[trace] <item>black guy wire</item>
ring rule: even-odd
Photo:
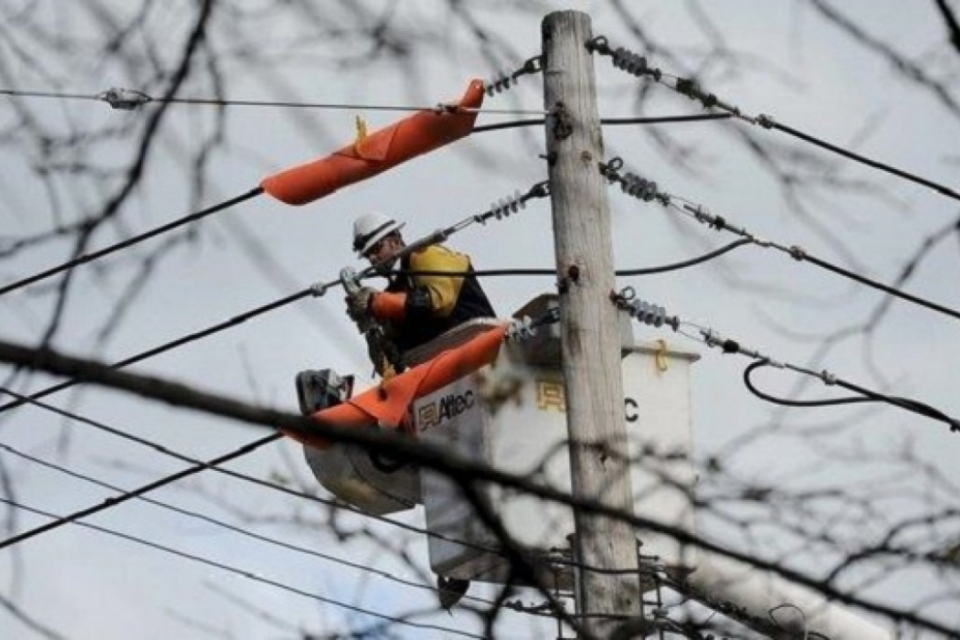
[[[423,623],[418,623],[352,605],[303,590],[281,582],[262,577],[253,572],[141,538],[104,527],[85,522],[75,522],[76,525],[154,549],[243,577],[248,579],[327,604],[384,620],[389,622],[421,629],[438,631],[483,640],[483,637],[456,629]],[[0,502],[24,511],[49,518],[58,519],[56,515],[1,496]]]
[[[279,540],[274,537],[269,537],[206,515],[151,498],[139,494],[138,499],[150,504],[194,519],[199,520],[264,543],[376,575],[401,585],[434,592],[441,591],[438,587],[423,584],[401,578],[390,573],[370,566],[354,562],[319,552],[312,549]],[[125,491],[120,487],[33,456],[1,442],[0,449],[37,465],[100,487],[120,492]],[[493,601],[465,594],[464,599],[491,606]]]
[[[598,36],[587,43],[587,50],[601,55],[610,56],[615,67],[639,78],[644,76],[692,100],[700,102],[705,109],[721,109],[731,116],[754,125],[782,132],[848,159],[931,189],[952,199],[960,200],[960,193],[948,187],[915,174],[869,158],[825,141],[806,133],[778,123],[773,117],[764,114],[754,117],[743,114],[738,107],[722,102],[714,94],[705,92],[694,79],[672,76],[655,67],[649,66],[645,57],[621,47],[613,49],[604,36]],[[673,84],[664,81],[665,76],[673,79]]]
[[[730,119],[733,115],[727,113],[684,115],[672,116],[624,118],[601,118],[601,124],[613,126],[628,125],[645,125]],[[546,119],[527,119],[521,120],[476,126],[472,129],[470,133],[479,133],[507,129],[542,125],[546,124]]]
[[[0,549],[15,545],[38,535],[52,530],[94,514],[119,505],[133,498],[139,497],[154,490],[185,478],[210,468],[245,455],[267,444],[277,441],[284,436],[280,433],[275,433],[245,445],[234,451],[193,466],[147,484],[135,489],[107,499],[97,504],[56,519],[48,523],[12,536],[0,541]]]
[[[117,251],[131,247],[143,241],[157,236],[231,207],[260,195],[264,192],[260,186],[244,194],[190,214],[146,232],[88,254],[81,255],[62,264],[4,286],[0,287],[0,296],[35,283],[78,266],[89,263]]]
[[[294,294],[246,312],[209,328],[190,334],[112,364],[111,368],[117,369],[136,363],[178,347],[210,336],[219,332],[238,325],[265,313],[275,310],[304,298],[315,294],[313,289],[309,288]],[[83,382],[83,380],[74,378],[54,385],[34,393],[27,397],[30,400],[35,400],[74,386]],[[8,410],[24,405],[28,400],[17,399],[0,405],[0,414]]]
[[[657,183],[628,172],[621,175],[619,171],[623,164],[622,158],[615,158],[606,163],[601,163],[600,170],[603,176],[611,183],[619,183],[623,192],[642,201],[656,201],[665,206],[692,217],[698,222],[718,231],[724,231],[739,236],[748,242],[762,248],[772,248],[788,255],[799,262],[808,262],[816,266],[864,285],[953,318],[960,321],[960,311],[953,309],[867,277],[811,255],[799,246],[788,246],[760,238],[743,228],[734,225],[722,216],[711,214],[704,206],[691,204],[677,205],[672,200],[685,200],[659,190]]]

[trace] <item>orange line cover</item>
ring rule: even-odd
[[[468,135],[472,130],[477,116],[477,112],[424,110],[372,133],[362,139],[325,157],[281,171],[265,178],[260,185],[268,194],[287,204],[302,205],[323,197],[343,187],[376,175],[417,156],[436,149]],[[484,95],[483,81],[472,80],[457,106],[475,109],[481,105]]]
[[[429,394],[477,370],[495,359],[505,335],[506,327],[500,326],[486,331],[460,346],[443,352],[431,360],[406,371],[344,403],[313,413],[311,418],[321,423],[348,428],[359,428],[374,425],[391,428],[398,428],[415,399]],[[284,432],[289,436],[309,446],[324,449],[330,446],[329,442],[320,437],[304,433]]]

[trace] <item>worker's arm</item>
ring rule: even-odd
[[[408,293],[398,293],[384,292],[375,294],[370,302],[370,311],[378,319],[398,322],[411,315],[426,314],[442,317],[450,315],[455,307],[464,279],[461,275],[450,276],[440,274],[414,275],[415,289]],[[463,273],[469,268],[469,260],[467,256],[438,245],[433,245],[411,255],[409,264],[412,271]]]

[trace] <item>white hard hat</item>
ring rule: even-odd
[[[353,248],[361,257],[381,239],[394,232],[398,231],[404,227],[405,223],[398,223],[395,219],[378,212],[372,212],[361,215],[354,221],[353,234]]]

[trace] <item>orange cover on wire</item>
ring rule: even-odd
[[[500,326],[486,331],[460,346],[441,353],[433,359],[398,375],[346,402],[314,413],[311,418],[325,424],[351,428],[367,427],[374,423],[386,427],[397,428],[415,400],[475,371],[494,360],[504,339],[506,327]],[[331,444],[322,438],[308,434],[285,431],[285,434],[305,444],[322,449],[328,448]]]
[[[385,128],[377,130],[364,138],[328,156],[268,176],[260,184],[266,193],[287,204],[302,205],[330,194],[342,187],[376,175],[412,158],[428,152],[466,136],[472,131],[478,113],[459,111],[421,111]],[[457,106],[476,109],[482,104],[484,89],[482,81],[473,79]]]

